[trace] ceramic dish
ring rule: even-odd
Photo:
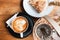
[[[14,37],[21,38],[27,37],[30,33],[31,34],[33,28],[34,22],[32,18],[30,16],[23,12],[19,13],[17,13],[13,16],[12,15],[12,19],[11,17],[10,19],[6,21],[7,27],[9,31]],[[20,37],[22,36],[18,33],[15,33],[12,29],[10,25],[13,18],[16,18],[14,16],[19,17],[17,16],[22,16],[26,18],[28,20],[29,24],[29,26],[27,30],[23,33],[23,37]]]
[[[48,6],[49,3],[55,0],[46,0],[46,5],[43,11],[39,13],[37,12],[36,11],[29,3],[29,0],[23,0],[23,6],[25,10],[30,16],[40,18],[38,17],[42,17],[46,15],[51,14],[49,13],[53,10],[54,6]]]

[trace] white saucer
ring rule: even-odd
[[[38,17],[42,17],[46,15],[50,14],[54,7],[55,6],[47,6],[47,8],[43,11],[39,13],[37,12],[36,11],[29,3],[29,0],[23,0],[23,6],[25,10],[30,16],[40,18]]]

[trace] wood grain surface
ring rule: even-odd
[[[9,32],[6,27],[6,23],[5,23],[7,19],[9,19],[14,13],[18,12],[22,12],[23,10],[22,4],[22,0],[0,0],[0,40],[33,40],[33,35],[32,34],[27,37],[23,39],[13,37]],[[36,21],[38,19],[35,18],[33,18],[36,23]],[[56,10],[51,13],[53,13],[57,10],[53,9]]]

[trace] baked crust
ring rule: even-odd
[[[44,9],[45,5],[45,0],[29,0],[29,4],[33,6],[36,10],[38,12],[40,12]]]

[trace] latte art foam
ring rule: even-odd
[[[21,16],[17,17],[12,23],[12,25],[14,32],[18,33],[23,32],[27,29],[28,25],[28,23],[27,19]]]

